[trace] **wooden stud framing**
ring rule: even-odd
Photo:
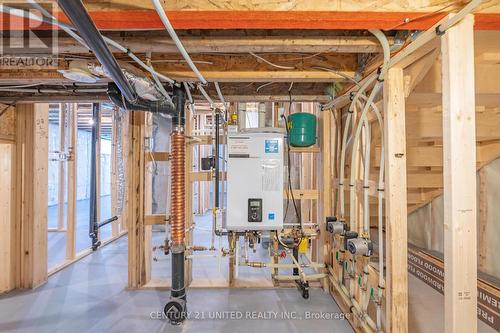
[[[75,257],[76,222],[77,184],[77,143],[78,119],[77,108],[75,104],[69,104],[68,116],[69,132],[68,148],[69,158],[67,163],[68,175],[67,193],[68,193],[67,223],[66,234],[66,260],[73,260]]]
[[[145,113],[134,112],[136,113],[129,113],[129,140],[127,169],[128,179],[128,192],[129,200],[127,208],[128,212],[128,284],[129,288],[138,288],[142,286],[147,282],[146,279],[144,244],[144,181],[145,177],[144,150],[144,137]]]
[[[17,179],[16,183],[17,191],[17,213],[16,220],[19,230],[20,241],[19,274],[18,287],[25,288],[33,288],[47,281],[47,228],[48,172],[48,104],[18,104],[17,109],[17,145],[16,149],[17,167]]]
[[[15,144],[0,143],[0,186],[5,192],[0,198],[0,230],[3,230],[0,234],[0,273],[0,294],[7,292],[15,288],[16,243],[15,224],[15,196],[16,192],[15,183]]]
[[[406,183],[406,158],[405,105],[403,69],[395,67],[388,70],[384,86],[384,111],[385,115],[384,124],[385,158],[386,163],[385,172],[386,242],[386,292],[386,332],[408,332],[408,304],[407,263],[407,222]]]
[[[191,229],[194,217],[193,206],[193,180],[192,176],[194,153],[194,146],[188,143],[186,146],[185,158],[186,186],[185,192],[186,198],[185,212],[186,220],[186,229],[190,232],[186,232],[185,241],[186,248],[193,245],[193,233],[194,229]],[[193,116],[189,107],[184,110],[186,114],[185,119],[185,135],[189,136],[192,134],[193,124]],[[192,270],[193,262],[192,258],[185,261],[185,284],[189,286],[193,280]]]
[[[474,18],[469,15],[447,31],[442,38],[443,137],[443,154],[444,168],[443,172],[444,194],[444,254],[445,276],[445,333],[472,333],[477,331],[477,293],[476,186],[476,150],[475,101],[473,32]]]
[[[481,168],[478,172],[478,179],[479,183],[478,190],[479,217],[478,222],[478,227],[479,239],[478,244],[479,248],[478,259],[478,270],[484,271],[486,263],[487,251],[488,245],[486,239],[487,239],[486,235],[488,218],[488,208],[487,191],[487,187],[486,182],[487,182],[485,169]]]
[[[318,224],[321,231],[321,237],[318,246],[318,262],[324,263],[328,266],[332,265],[330,253],[331,249],[330,238],[331,238],[329,233],[325,232],[325,225],[326,217],[332,216],[333,210],[332,206],[333,202],[332,193],[333,195],[332,179],[333,175],[332,173],[331,146],[332,126],[334,126],[330,110],[322,111],[320,118],[320,140],[321,154],[320,201],[320,212]],[[329,279],[323,279],[323,287],[325,291],[329,291]]]
[[[116,210],[118,198],[118,172],[117,161],[119,157],[118,154],[118,140],[122,140],[118,136],[118,123],[119,121],[117,112],[120,112],[114,108],[112,116],[112,132],[111,171],[111,203],[112,215],[116,217],[117,213]],[[111,226],[112,232],[111,230],[112,237],[116,237],[119,233],[120,221],[119,220],[112,222]],[[120,215],[117,219],[121,219]]]
[[[123,172],[128,176],[130,165],[128,164],[128,160],[130,137],[130,112],[124,113],[121,118],[121,130],[122,150],[122,154],[121,158],[123,159],[124,168]],[[123,204],[122,212],[119,220],[120,228],[119,228],[121,232],[128,230],[128,226],[130,222],[129,214],[130,193],[130,187],[129,185],[130,181],[127,176],[125,178]]]
[[[66,181],[66,161],[61,158],[59,162],[58,187],[58,210],[57,227],[58,231],[63,231],[65,228],[64,214]],[[67,112],[66,108],[66,104],[60,103],[59,106],[60,107],[59,112],[59,157],[66,151],[66,116]]]
[[[153,248],[152,241],[152,226],[145,223],[145,215],[150,215],[152,212],[153,188],[152,190],[153,175],[146,163],[146,159],[142,159],[145,164],[144,169],[144,210],[143,214],[144,242],[143,246],[144,248],[144,269],[145,275],[143,283],[144,284],[148,283],[151,279],[152,263],[152,255],[153,257],[152,248]],[[151,143],[153,119],[152,113],[149,112],[145,114],[144,135],[143,143],[144,147],[144,151],[146,155],[153,149],[147,142]]]
[[[97,127],[96,148],[96,154],[95,159],[96,167],[95,165],[96,175],[96,199],[95,203],[96,215],[97,222],[100,223],[101,221],[101,162],[101,141],[102,143],[101,136],[101,112],[102,104],[99,104],[98,111],[98,122],[99,126]],[[102,230],[98,229],[98,239],[101,240],[101,231]]]

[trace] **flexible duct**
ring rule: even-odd
[[[140,99],[133,103],[132,103],[125,99],[121,92],[115,83],[109,83],[107,92],[108,96],[113,103],[119,107],[126,110],[140,111],[144,111],[163,114],[169,115],[173,115],[176,113],[173,104],[168,101],[169,100],[164,99],[156,101],[151,101]]]

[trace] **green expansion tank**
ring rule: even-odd
[[[314,145],[316,142],[316,116],[310,113],[293,113],[288,118],[289,135],[290,145],[294,147],[308,147]]]

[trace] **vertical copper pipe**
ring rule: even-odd
[[[184,245],[185,231],[185,203],[186,199],[185,188],[185,137],[183,132],[179,130],[174,130],[171,135],[171,198],[171,238],[174,246],[177,245]]]

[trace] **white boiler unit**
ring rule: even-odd
[[[261,128],[259,132],[247,132],[228,135],[227,191],[226,229],[232,231],[259,230],[279,230],[283,228],[283,187],[284,181],[283,177],[284,163],[284,136],[282,132],[263,131]]]

